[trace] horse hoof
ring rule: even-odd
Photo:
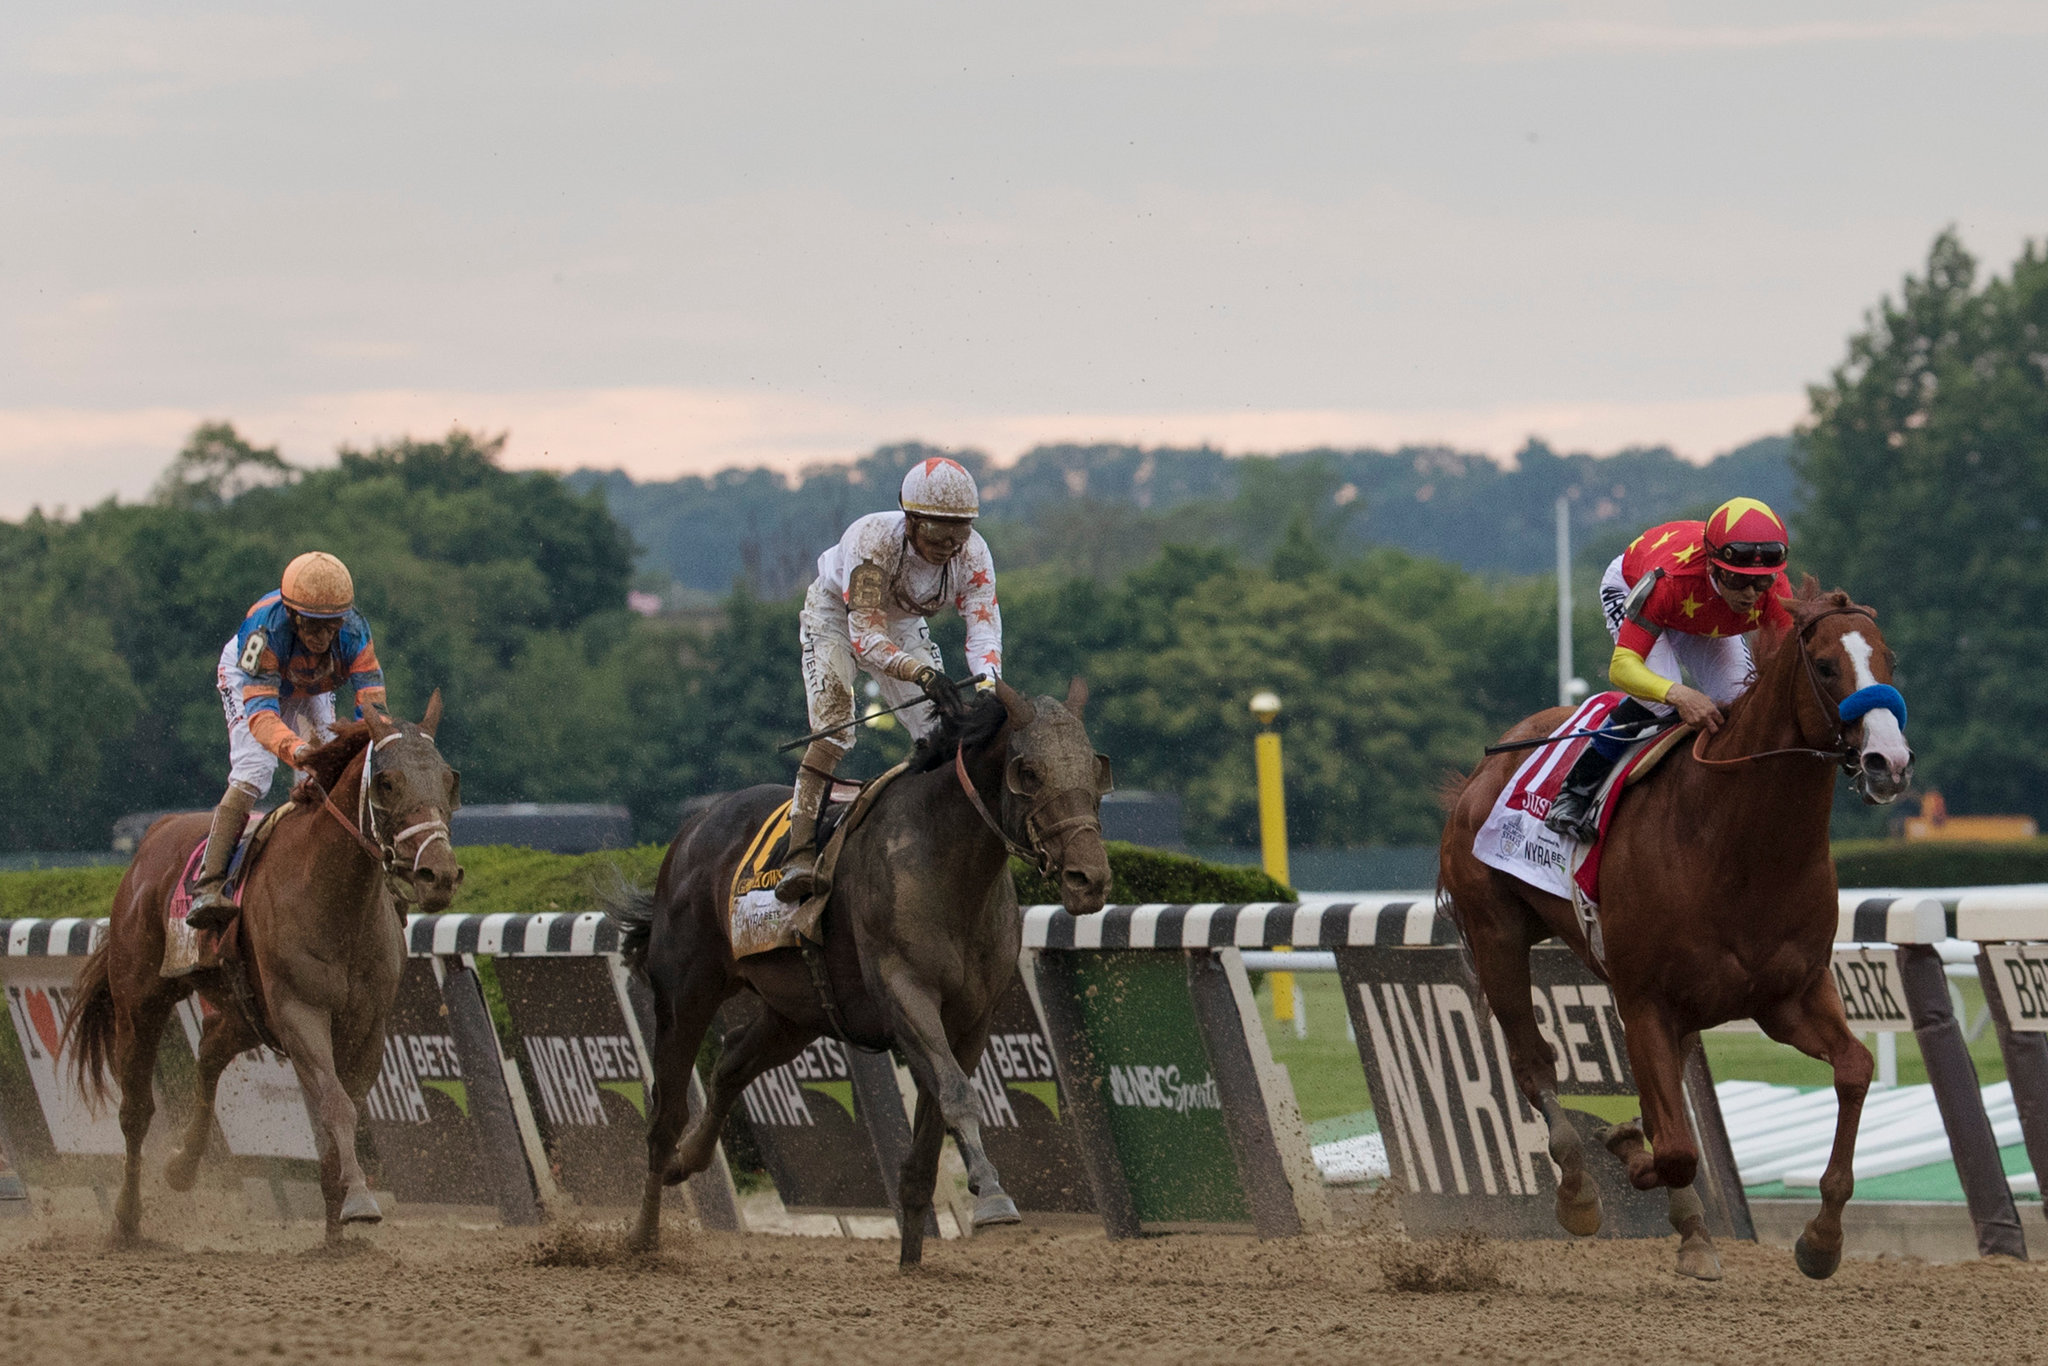
[[[196,1183],[199,1162],[196,1157],[187,1159],[181,1150],[173,1155],[166,1163],[164,1170],[164,1180],[169,1189],[180,1193],[190,1191]]]
[[[1710,1241],[1702,1235],[1684,1238],[1678,1250],[1676,1269],[1678,1274],[1704,1281],[1720,1281],[1723,1277],[1723,1270],[1717,1252]]]
[[[992,1226],[1022,1224],[1021,1215],[1013,1199],[1006,1194],[999,1192],[977,1199],[972,1217],[972,1226],[977,1229]]]
[[[1821,1280],[1831,1277],[1839,1267],[1841,1256],[1840,1251],[1824,1252],[1813,1246],[1803,1233],[1795,1243],[1794,1252],[1795,1262],[1801,1272],[1810,1279]]]
[[[348,1196],[340,1210],[340,1221],[343,1225],[357,1223],[377,1223],[381,1221],[381,1210],[374,1198],[366,1191],[355,1191]]]
[[[1584,1188],[1585,1199],[1575,1203],[1567,1202],[1560,1190],[1556,1203],[1556,1217],[1560,1226],[1576,1237],[1589,1237],[1598,1233],[1603,1221],[1603,1206],[1598,1192],[1588,1180]]]

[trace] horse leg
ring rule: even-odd
[[[1795,1243],[1795,1263],[1808,1278],[1825,1279],[1838,1269],[1843,1245],[1842,1211],[1854,1192],[1853,1157],[1861,1111],[1873,1073],[1871,1053],[1849,1028],[1831,973],[1823,970],[1803,997],[1783,1003],[1756,1021],[1770,1037],[1831,1065],[1838,1099],[1838,1121],[1830,1158],[1819,1185],[1823,1206]]]
[[[926,1216],[931,1212],[945,1130],[943,1113],[931,1092],[919,1085],[912,1142],[899,1173],[898,1201],[901,1233],[899,1267],[907,1271],[921,1264]]]
[[[322,1184],[326,1205],[326,1236],[330,1243],[338,1240],[346,1223],[378,1223],[382,1213],[370,1191],[355,1152],[357,1112],[336,1067],[329,1014],[295,998],[271,1004],[278,1032],[316,1116],[321,1153]]]
[[[120,1124],[126,1145],[122,1186],[116,1202],[111,1240],[116,1246],[131,1244],[138,1239],[141,1208],[140,1185],[143,1162],[142,1148],[154,1113],[153,1080],[161,1037],[176,998],[152,991],[127,1011],[116,1011],[115,1055],[121,1093]]]
[[[1703,1205],[1693,1187],[1699,1156],[1684,1103],[1683,1060],[1698,1035],[1677,1036],[1664,1014],[1655,1008],[1621,1004],[1627,1045],[1643,1108],[1641,1124],[1630,1122],[1610,1128],[1605,1144],[1626,1165],[1632,1185],[1645,1190],[1661,1185],[1668,1188],[1668,1220],[1681,1239],[1675,1267],[1680,1274],[1704,1280],[1719,1280],[1722,1275],[1720,1260],[1705,1226]]]
[[[1532,1003],[1532,985],[1529,958],[1531,944],[1526,917],[1517,917],[1518,925],[1503,927],[1498,916],[1488,918],[1483,911],[1500,909],[1490,897],[1480,911],[1470,899],[1456,899],[1460,922],[1484,995],[1503,1031],[1517,1090],[1544,1117],[1548,1128],[1548,1152],[1560,1171],[1554,1214],[1559,1225],[1575,1236],[1588,1237],[1598,1232],[1603,1219],[1602,1202],[1586,1168],[1583,1140],[1562,1107],[1556,1091],[1556,1051],[1543,1039]]]
[[[259,1043],[237,1010],[220,1010],[206,1022],[200,1043],[194,1108],[178,1147],[166,1163],[165,1182],[173,1191],[188,1191],[195,1185],[199,1164],[207,1149],[215,1117],[215,1098],[220,1077],[237,1055]]]
[[[690,1082],[703,1035],[727,991],[722,969],[710,969],[693,974],[678,993],[655,990],[656,1038],[652,1041],[654,1084],[647,1138],[647,1169],[639,1215],[628,1236],[628,1247],[637,1252],[652,1252],[659,1246],[662,1191],[672,1174],[678,1183],[685,1177],[672,1166],[679,1138],[689,1120]],[[671,1000],[677,1005],[671,1016]]]
[[[980,1105],[965,1070],[948,1043],[938,1002],[933,991],[899,963],[886,967],[881,975],[887,988],[885,998],[894,1037],[902,1048],[921,1093],[936,1097],[946,1128],[952,1131],[967,1171],[970,1191],[977,1197],[974,1224],[1018,1222],[1014,1201],[1004,1192],[996,1169],[987,1156],[980,1139]],[[986,1022],[961,1043],[975,1046],[969,1057],[978,1057],[986,1041]]]
[[[796,1057],[818,1034],[814,1028],[798,1024],[764,1007],[752,1018],[724,1038],[718,1063],[712,1072],[704,1108],[687,1124],[677,1152],[676,1163],[685,1179],[708,1167],[726,1119],[748,1084],[767,1071]]]

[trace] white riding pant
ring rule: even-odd
[[[1745,636],[1710,637],[1665,629],[1645,660],[1651,671],[1674,683],[1683,682],[1682,670],[1691,673],[1695,686],[1719,706],[1725,707],[1749,686],[1754,677],[1754,664]],[[1604,619],[1611,637],[1618,639],[1629,589],[1623,576],[1621,555],[1615,558],[1604,573],[1599,590]],[[1676,712],[1671,704],[1637,700],[1661,717]]]
[[[883,706],[893,707],[919,699],[923,692],[916,684],[865,668],[857,661],[852,648],[846,605],[830,588],[814,581],[807,593],[800,621],[803,671],[810,729],[814,732],[831,727],[847,727],[824,739],[844,756],[857,741],[855,684],[863,671],[877,680]],[[890,637],[903,651],[943,671],[941,655],[923,619],[911,617],[899,624]],[[896,712],[914,739],[923,738],[936,724],[936,715],[928,703]]]
[[[242,704],[242,690],[251,680],[238,666],[239,644],[232,636],[224,647],[217,668],[217,683],[227,723],[230,755],[230,783],[260,799],[268,792],[281,761],[254,737]],[[332,692],[279,699],[284,723],[303,738],[316,744],[330,738],[335,717],[335,696]]]

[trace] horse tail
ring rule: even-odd
[[[614,867],[608,884],[599,886],[597,893],[601,909],[620,933],[622,960],[635,975],[645,979],[645,968],[655,917],[656,900],[653,892],[629,881]]]
[[[73,1009],[66,1024],[61,1047],[70,1052],[75,1084],[96,1108],[109,1097],[108,1076],[112,1068],[116,1028],[116,1011],[110,980],[110,950],[113,938],[109,933],[93,951],[79,971],[74,988]]]
[[[1445,772],[1439,781],[1436,794],[1439,805],[1447,813],[1454,809],[1471,776],[1454,768]]]

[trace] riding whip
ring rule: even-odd
[[[1611,737],[1634,740],[1639,740],[1669,729],[1678,723],[1675,719],[1646,732],[1640,725],[1626,729],[1588,729],[1534,739],[1500,743],[1488,747],[1483,751],[1487,756],[1536,748],[1581,738]]]
[[[843,724],[819,730],[780,745],[777,749],[778,753],[789,752],[807,745],[813,741],[826,738],[855,727],[878,716],[888,715],[932,700],[929,696],[921,695],[906,702],[874,711]],[[979,675],[963,681],[947,680],[957,689],[965,690],[979,682]]]

